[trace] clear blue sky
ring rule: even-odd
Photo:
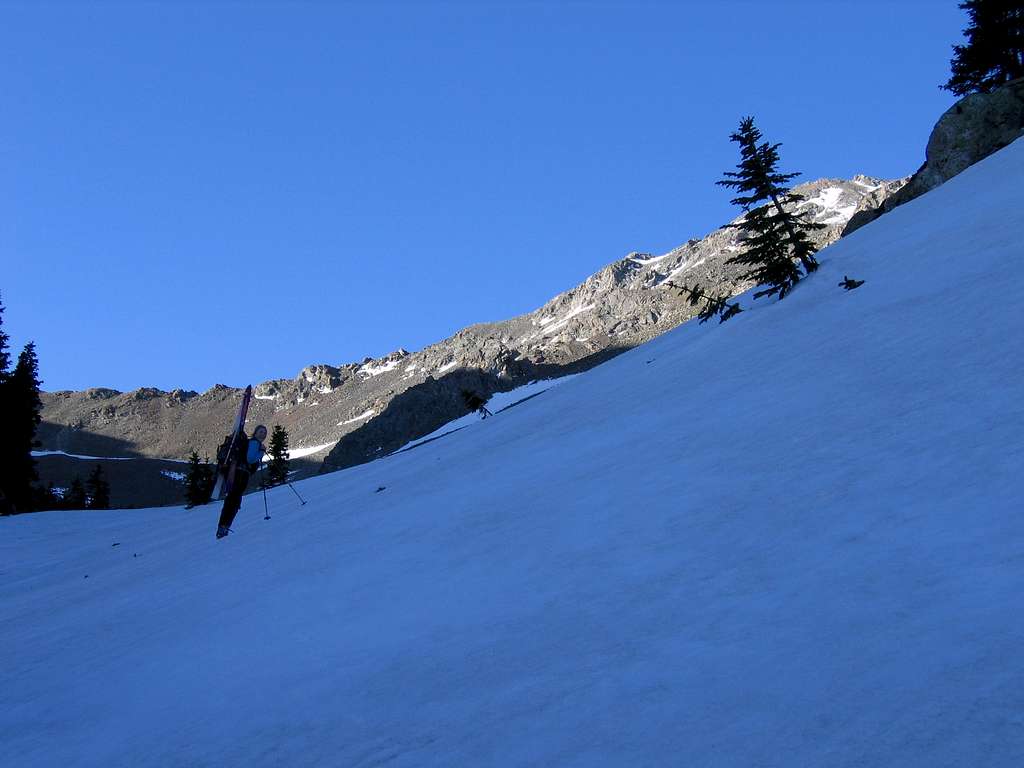
[[[965,19],[955,0],[849,2],[475,3],[13,3],[0,1],[0,290],[14,353],[30,338],[37,342],[45,389],[179,387],[196,390],[294,376],[305,364],[353,362],[403,346],[413,351],[471,324],[528,312],[631,250],[660,253],[718,226],[736,214],[716,180],[738,160],[728,136],[743,115],[753,114],[768,139],[782,142],[783,167],[813,177],[905,176],[919,167],[930,128],[954,99],[936,87],[947,79],[951,45],[960,41]]]

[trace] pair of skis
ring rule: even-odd
[[[234,457],[237,444],[243,431],[252,394],[252,388],[250,384],[245,388],[240,408],[234,424],[230,445],[225,458],[225,464],[218,463],[216,474],[216,480],[210,496],[211,501],[219,499],[229,494],[233,483],[237,463]]]

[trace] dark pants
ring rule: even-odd
[[[218,526],[230,527],[239,509],[242,497],[246,489],[249,479],[249,473],[241,467],[236,467],[233,481],[229,493],[225,499]]]

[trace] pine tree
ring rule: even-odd
[[[692,306],[700,306],[703,301],[704,305],[697,315],[701,324],[716,316],[719,317],[719,323],[724,322],[742,311],[741,305],[734,303],[729,303],[727,294],[721,296],[707,293],[699,284],[690,287],[669,282],[668,286],[679,291],[679,296],[686,296],[688,303]]]
[[[9,374],[10,356],[7,350],[9,349],[9,337],[3,330],[3,318],[4,306],[0,300],[0,388],[2,388],[3,384],[7,379]],[[1,409],[3,404],[0,404]]]
[[[87,500],[85,488],[79,478],[75,477],[66,491],[63,496],[63,508],[75,510],[85,509],[87,505]]]
[[[790,191],[788,184],[798,173],[783,174],[776,169],[779,162],[778,144],[760,143],[762,135],[751,116],[741,120],[739,131],[730,135],[730,139],[740,145],[741,159],[736,172],[725,172],[726,178],[716,183],[740,192],[731,202],[742,207],[746,214],[740,224],[732,225],[744,233],[744,251],[727,261],[751,267],[744,277],[766,288],[754,294],[755,298],[776,293],[782,299],[802,277],[795,260],[799,261],[808,275],[819,267],[814,255],[816,248],[809,237],[809,232],[823,227],[795,213],[795,206],[805,198]]]
[[[60,509],[62,505],[62,499],[56,491],[51,480],[45,489],[38,485],[34,489],[35,497],[34,508],[37,510],[49,510]]]
[[[270,459],[268,464],[266,485],[271,486],[281,485],[288,481],[289,467],[288,435],[286,430],[279,425],[274,425],[268,448]]]
[[[87,505],[89,509],[110,509],[110,492],[109,485],[104,477],[101,465],[97,464],[89,476],[86,483],[86,490],[89,498]]]
[[[482,419],[486,418],[493,415],[486,407],[486,400],[476,392],[471,390],[463,389],[461,395],[466,406],[469,411],[479,413]]]
[[[197,451],[193,450],[189,459],[189,466],[186,481],[186,491],[187,509],[202,505],[209,502],[214,471],[208,462],[201,461]]]
[[[962,32],[967,39],[966,45],[953,45],[954,55],[951,61],[951,76],[948,82],[940,87],[962,96],[976,91],[987,92],[1007,82],[1024,76],[1024,0],[965,0],[958,7],[968,12],[969,26]]]
[[[12,372],[2,383],[2,402],[5,427],[3,438],[0,442],[0,487],[9,503],[17,510],[23,511],[33,508],[32,483],[38,479],[31,453],[36,444],[35,437],[36,430],[41,420],[40,412],[42,407],[39,394],[38,363],[34,343],[29,342],[19,355],[17,364]]]
[[[9,405],[7,397],[8,393],[7,383],[9,376],[10,357],[8,352],[9,346],[9,337],[3,330],[3,317],[4,307],[0,300],[0,422],[7,423],[13,419],[14,415]],[[0,467],[0,514],[11,514],[15,510],[6,493],[6,476]],[[5,458],[2,446],[0,446],[0,462]]]

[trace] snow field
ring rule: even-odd
[[[741,299],[746,311],[723,325],[690,323],[484,422],[370,464],[296,484],[309,503],[301,508],[287,487],[269,492],[271,520],[264,522],[262,495],[246,497],[232,536],[214,541],[217,508],[36,514],[0,520],[0,644],[9,651],[0,674],[0,764],[15,766],[598,766],[1013,766],[1024,760],[1024,613],[1018,609],[1024,585],[1024,410],[1022,395],[1024,299],[1016,270],[1024,221],[1018,186],[1024,174],[1024,141],[1019,141],[932,192],[895,210],[821,253],[822,268],[781,303]],[[849,294],[835,286],[845,273],[867,282]]]

